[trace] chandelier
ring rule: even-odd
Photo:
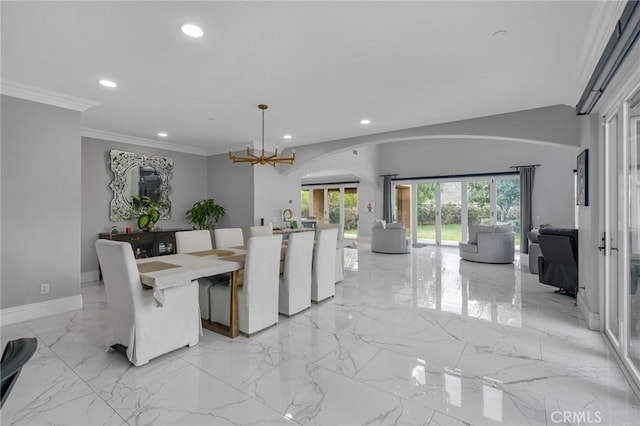
[[[275,167],[276,163],[280,163],[292,165],[295,159],[295,150],[292,151],[292,155],[289,157],[278,157],[278,149],[276,146],[274,155],[267,156],[265,153],[264,142],[264,113],[268,106],[264,104],[257,105],[262,112],[262,146],[261,155],[259,156],[252,154],[251,149],[247,146],[246,156],[237,156],[229,149],[229,159],[233,161],[233,163],[251,163],[251,165],[259,164],[263,165],[270,164]]]

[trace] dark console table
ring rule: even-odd
[[[187,229],[173,229],[171,230],[145,232],[121,233],[116,234],[102,233],[98,234],[100,239],[107,239],[117,241],[122,241],[130,243],[136,258],[143,258],[159,256],[177,253],[176,252],[175,232],[186,230]]]

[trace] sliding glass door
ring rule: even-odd
[[[604,332],[613,349],[618,353],[623,365],[636,384],[640,388],[640,288],[640,216],[640,88],[623,102],[615,106],[605,115],[604,140],[604,214],[601,247],[604,265]]]
[[[629,281],[625,308],[627,312],[628,326],[627,352],[629,361],[635,373],[636,383],[640,386],[640,263],[640,90],[638,90],[628,103],[628,142],[627,146],[629,154],[627,168],[630,172],[628,195],[629,203],[627,226],[629,260],[627,264],[626,273]]]
[[[439,245],[456,245],[468,237],[468,224],[482,224],[511,223],[515,232],[518,233],[520,228],[520,200],[518,175],[514,173],[508,173],[497,176],[448,178],[444,179],[433,179],[410,182],[404,181],[395,183],[394,217],[405,224],[415,242]],[[516,236],[516,247],[519,243],[519,236]]]
[[[358,189],[355,183],[349,184],[315,185],[306,186],[301,189],[301,215],[303,219],[315,219],[318,223],[343,224],[344,238],[357,238],[358,232]]]

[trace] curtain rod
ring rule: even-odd
[[[307,183],[302,183],[301,185],[302,187],[309,186],[320,186],[335,185],[354,184],[358,184],[361,182],[358,180],[355,180],[351,181],[335,181],[327,182]]]
[[[528,167],[539,167],[542,165],[538,164],[534,164],[530,165],[526,165],[514,166],[510,166],[511,169],[516,169]]]
[[[518,172],[512,171],[506,172],[491,172],[468,174],[445,175],[433,176],[426,176],[406,177],[393,179],[394,181],[417,180],[437,179],[456,178],[484,177],[496,176],[505,175],[518,175]]]

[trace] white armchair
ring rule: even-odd
[[[244,271],[243,285],[238,287],[238,321],[239,331],[247,335],[254,333],[277,323],[278,321],[279,274],[282,240],[281,235],[255,237],[248,239]],[[229,313],[230,287],[224,286],[214,286],[210,288],[211,308],[211,320],[229,326],[230,311]]]
[[[193,283],[187,286],[165,289],[165,302],[161,307],[157,306],[152,291],[143,289],[133,252],[129,243],[98,239],[95,244],[103,276],[107,301],[107,343],[111,347],[121,346],[125,348],[128,359],[136,366],[147,364],[149,360],[179,348],[198,344],[201,333],[201,326],[197,286]]]
[[[338,229],[334,228],[317,230],[316,240],[313,257],[311,297],[311,301],[318,303],[323,300],[335,296],[335,261],[337,241]]]
[[[314,232],[302,232],[300,233],[294,233],[289,236],[283,274],[280,275],[279,298],[279,312],[284,315],[290,316],[302,311],[310,307],[311,291],[311,277],[314,236]]]
[[[459,242],[459,252],[462,259],[476,262],[489,263],[510,263],[514,261],[514,240],[515,236],[509,223],[504,225],[469,225],[469,237],[468,242]]]

